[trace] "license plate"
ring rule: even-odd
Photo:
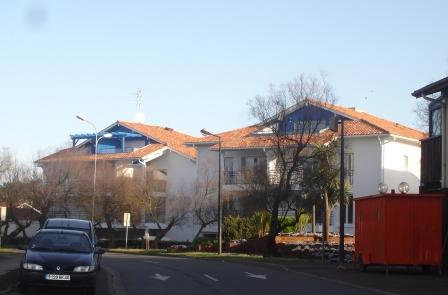
[[[55,280],[70,281],[70,275],[66,275],[50,274],[46,274],[46,277],[45,275],[46,280]]]

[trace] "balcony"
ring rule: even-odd
[[[441,135],[436,137],[432,137],[421,141],[421,190],[426,191],[437,190],[441,188],[441,155],[442,157],[441,148]]]
[[[232,185],[253,184],[259,184],[264,183],[267,179],[267,173],[265,169],[249,169],[237,171],[224,171],[224,185]]]
[[[117,148],[114,147],[110,148],[99,148],[98,150],[98,154],[107,154],[124,153],[128,153],[132,152],[137,148],[131,147],[126,147],[123,152],[123,149],[121,148]]]

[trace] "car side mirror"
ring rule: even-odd
[[[95,254],[104,254],[106,252],[104,248],[98,247],[96,247],[94,251]]]

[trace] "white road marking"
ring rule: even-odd
[[[146,260],[148,261],[143,261],[147,263],[157,264],[161,263],[158,261],[154,261]]]
[[[205,277],[213,281],[218,282],[219,280],[207,274],[204,274]]]
[[[245,272],[246,276],[248,277],[260,279],[265,279],[263,280],[267,279],[267,276],[265,275],[258,275],[247,272]]]
[[[151,278],[163,281],[165,281],[171,277],[169,276],[165,276],[161,275],[158,273],[155,274],[155,275],[151,277]]]

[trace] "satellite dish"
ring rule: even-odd
[[[144,123],[145,119],[145,117],[144,113],[140,111],[141,112],[137,112],[135,116],[135,121],[138,123]]]

